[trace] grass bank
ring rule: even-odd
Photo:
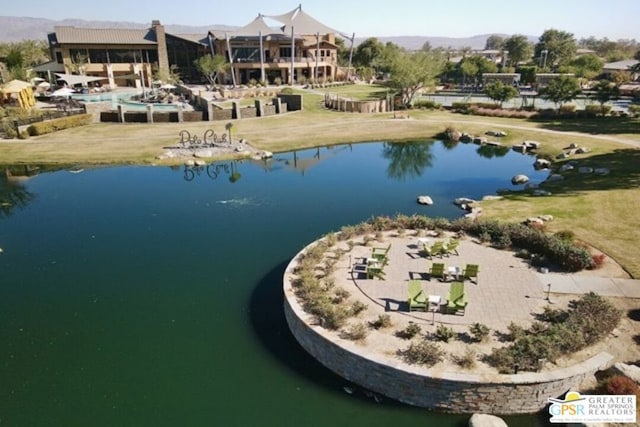
[[[545,122],[514,119],[457,115],[446,111],[411,111],[411,119],[394,119],[391,113],[366,115],[328,111],[322,109],[322,94],[305,94],[305,111],[261,119],[248,119],[235,122],[234,138],[244,138],[257,148],[275,152],[345,143],[369,141],[400,141],[430,139],[449,126],[474,134],[481,134],[490,129],[507,131],[509,135],[501,140],[506,144],[518,143],[524,140],[537,140],[543,144],[542,153],[553,156],[572,143],[591,148],[592,152],[571,158],[585,165],[610,168],[612,173],[606,176],[582,175],[573,172],[567,174],[567,179],[548,188],[555,194],[551,197],[529,197],[522,194],[514,194],[501,201],[483,203],[485,216],[520,222],[528,216],[551,214],[556,218],[550,225],[552,231],[573,230],[577,237],[600,249],[619,262],[635,277],[640,277],[640,254],[634,250],[636,241],[640,241],[640,231],[637,226],[636,213],[640,207],[640,176],[637,166],[640,160],[640,120],[607,120],[599,119],[568,122]],[[30,139],[0,142],[0,163],[9,164],[148,164],[160,163],[154,158],[167,146],[175,145],[179,139],[178,134],[183,128],[201,136],[208,129],[223,133],[225,123],[197,123],[127,124],[97,124],[63,131]],[[344,92],[353,87],[345,86]]]

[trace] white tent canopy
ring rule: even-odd
[[[275,20],[285,25],[282,28],[284,34],[291,34],[292,26],[294,34],[299,35],[306,35],[319,33],[321,34],[336,33],[346,38],[351,38],[342,32],[336,30],[323,24],[303,11],[302,9],[302,5],[300,5],[288,13],[280,15],[272,15],[267,17]]]
[[[275,34],[279,35],[283,35],[283,33],[280,29],[276,28],[272,28],[267,25],[264,20],[264,15],[259,14],[255,19],[245,26],[234,31],[230,35],[231,37],[254,36],[266,36]]]
[[[101,80],[105,80],[109,78],[105,77],[98,77],[77,75],[73,75],[60,73],[56,73],[58,80],[62,80],[66,82],[69,86],[73,86],[79,84],[85,85],[90,82]]]

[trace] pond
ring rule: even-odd
[[[540,182],[547,173],[533,171],[534,157],[472,145],[432,142],[396,144],[376,143],[345,145],[278,154],[269,161],[223,162],[200,168],[136,167],[72,168],[54,171],[31,169],[32,178],[0,178],[0,343],[0,416],[3,424],[14,426],[84,425],[99,426],[129,425],[314,426],[465,425],[468,417],[433,413],[386,400],[379,404],[361,389],[350,395],[343,390],[349,384],[310,358],[289,333],[283,314],[282,274],[290,258],[311,241],[328,232],[378,215],[419,214],[456,218],[463,212],[451,202],[458,197],[480,198],[501,188],[512,188],[511,176],[522,173]],[[507,417],[510,426],[545,426],[548,416]],[[434,206],[419,206],[415,198],[423,194],[432,196]],[[15,177],[24,167],[10,169]]]

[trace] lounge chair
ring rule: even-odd
[[[447,245],[445,247],[445,253],[447,256],[451,255],[455,252],[456,255],[459,255],[457,248],[459,244],[459,240],[455,239],[451,239]]]
[[[430,279],[434,277],[441,279],[439,280],[444,280],[445,278],[445,272],[446,268],[444,263],[433,263],[429,271],[429,277]]]
[[[449,291],[447,299],[447,310],[451,312],[456,313],[461,311],[463,315],[467,304],[468,303],[466,294],[464,288],[464,282],[452,282]]]
[[[416,280],[411,280],[408,284],[408,301],[409,311],[418,310],[427,311],[427,297],[423,294],[422,290],[422,286],[420,282]]]
[[[475,283],[478,284],[479,265],[475,264],[467,264],[463,272],[463,276],[464,280],[468,280],[475,279]]]

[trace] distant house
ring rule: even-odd
[[[155,71],[168,71],[174,67],[184,80],[196,78],[198,73],[192,62],[207,52],[206,38],[201,36],[168,34],[158,20],[154,20],[148,29],[112,29],[80,28],[69,26],[57,26],[48,36],[53,63],[49,64],[42,64],[37,67],[38,72],[62,72],[68,74],[79,73],[74,68],[81,66],[80,74],[97,77],[106,77],[110,86],[151,86],[152,76]]]
[[[619,72],[631,72],[633,67],[639,63],[640,61],[632,59],[627,59],[629,60],[625,60],[604,64],[602,73],[606,78],[610,78],[614,73]],[[639,73],[635,73],[630,80],[634,80],[639,77]]]

